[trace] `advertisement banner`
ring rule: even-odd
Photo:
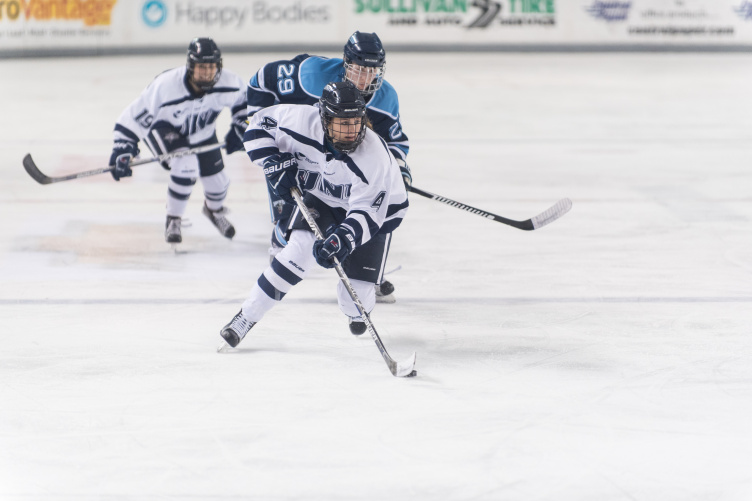
[[[188,0],[147,0],[143,2],[131,2],[138,5],[128,7],[125,21],[129,24],[131,43],[139,45],[159,44],[170,45],[185,43],[195,36],[209,36],[215,38],[219,44],[248,45],[286,45],[327,42],[336,38],[339,26],[343,24],[342,2],[335,0]]]
[[[619,1],[597,0],[582,0],[571,22],[578,28],[576,38],[587,43],[651,44],[670,45],[675,44],[696,45],[752,44],[752,2],[745,0],[623,0]]]
[[[123,43],[122,33],[113,26],[113,14],[119,0],[5,0],[0,2],[0,53],[9,49],[22,49],[52,47],[95,47]]]
[[[293,45],[328,42],[342,39],[339,33],[344,23],[344,2],[334,0],[49,0],[0,0],[0,52],[15,49],[108,48],[121,51],[128,48],[169,48],[184,47],[195,36],[211,36],[220,44],[248,45]]]
[[[362,30],[375,31],[383,38],[401,43],[450,44],[548,43],[562,41],[567,39],[567,30],[563,25],[559,6],[565,2],[558,0],[456,0],[434,1],[406,0],[351,0],[350,25]]]
[[[0,54],[53,53],[67,49],[105,53],[183,48],[194,36],[211,36],[221,45],[248,49],[289,48],[293,52],[301,52],[312,46],[340,47],[354,30],[377,32],[387,47],[414,49],[496,47],[580,48],[597,50],[614,46],[625,47],[747,47],[752,51],[752,0],[141,0],[0,0]]]

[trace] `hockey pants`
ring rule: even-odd
[[[189,198],[198,178],[201,178],[207,207],[213,211],[220,210],[227,195],[230,182],[229,177],[224,171],[224,165],[220,150],[216,149],[193,155],[175,158],[166,162],[162,165],[170,170],[170,178],[168,183],[167,216],[181,217],[185,212]],[[157,125],[147,135],[145,142],[151,151],[156,155],[183,150],[191,147],[187,138],[181,135],[170,125]],[[201,146],[218,143],[215,134],[206,140],[192,146]]]
[[[269,267],[263,272],[252,289],[249,297],[242,305],[243,316],[254,322],[259,322],[267,311],[273,307],[298,283],[303,280],[309,269],[318,266],[312,252],[315,235],[309,231],[301,230],[293,230],[286,246],[280,253],[276,255]],[[371,311],[375,304],[375,291],[372,282],[350,279],[351,284],[367,312]],[[338,303],[341,311],[349,317],[359,317],[360,313],[351,298],[346,288],[340,280],[337,286]]]
[[[174,158],[170,163],[171,170],[168,184],[167,215],[181,217],[185,212],[189,198],[199,175],[199,162],[196,155]],[[229,177],[223,169],[213,174],[201,177],[207,207],[213,211],[221,209],[227,194],[230,182]]]

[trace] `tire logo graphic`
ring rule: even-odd
[[[482,12],[478,18],[468,25],[468,28],[486,28],[500,12],[502,7],[501,3],[489,0],[473,0],[472,6],[480,8]]]

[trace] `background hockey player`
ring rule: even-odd
[[[276,255],[257,281],[239,313],[220,332],[229,346],[235,347],[258,321],[299,282],[316,263],[326,268],[334,267],[334,257],[340,261],[366,311],[370,312],[375,304],[375,283],[381,281],[392,233],[399,225],[408,208],[407,193],[394,157],[389,153],[385,141],[366,126],[366,104],[360,92],[349,82],[332,82],[324,88],[319,106],[279,105],[262,110],[253,117],[244,136],[246,151],[253,162],[263,167],[270,188],[276,196],[294,204],[290,189],[298,185],[305,193],[305,203],[316,215],[317,224],[327,235],[324,240],[317,240],[296,205],[291,218],[292,229],[287,245]],[[337,287],[338,303],[342,312],[350,318],[350,330],[355,336],[365,332],[366,326],[341,280]]]
[[[352,82],[362,93],[367,104],[367,114],[374,131],[384,139],[399,165],[405,184],[409,185],[412,181],[410,170],[406,163],[406,158],[409,148],[408,138],[403,132],[400,120],[398,96],[395,90],[384,78],[386,56],[381,41],[375,33],[361,33],[356,31],[348,40],[344,48],[343,59],[335,58],[331,59],[303,54],[289,60],[276,61],[265,65],[251,78],[248,87],[248,115],[252,116],[262,109],[277,104],[316,104],[326,83],[346,80]],[[291,214],[293,207],[269,191],[272,220],[275,224],[270,251],[272,256],[286,245]],[[394,302],[392,283],[385,281],[376,289],[380,302]]]
[[[163,72],[120,115],[114,129],[114,145],[110,160],[114,180],[133,175],[129,163],[139,152],[138,143],[142,138],[155,155],[218,143],[215,130],[217,117],[224,108],[230,108],[232,115],[232,125],[225,138],[227,154],[243,150],[242,136],[246,126],[246,95],[244,82],[239,76],[222,68],[221,52],[211,38],[195,38],[189,44],[186,65]],[[193,155],[188,155],[172,159],[162,164],[170,173],[168,188],[165,238],[168,243],[182,242],[181,220],[197,178],[201,178],[206,202],[202,211],[225,237],[232,238],[236,231],[226,218],[223,204],[226,197],[230,181],[225,171],[220,149]]]

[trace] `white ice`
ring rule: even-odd
[[[167,173],[155,164],[136,168],[133,178],[116,183],[107,175],[43,186],[26,175],[20,160],[30,151],[44,173],[58,175],[103,167],[109,157],[112,125],[120,112],[160,71],[183,63],[183,56],[13,60],[1,61],[0,180],[0,498],[4,500],[513,500],[638,501],[752,500],[752,111],[749,95],[752,67],[749,54],[389,54],[387,77],[398,89],[416,187],[514,219],[528,219],[564,197],[573,199],[573,211],[546,228],[527,233],[415,195],[388,260],[398,303],[378,306],[371,316],[388,350],[397,360],[417,351],[417,378],[392,378],[372,339],[352,336],[335,302],[335,272],[321,269],[297,287],[253,329],[236,353],[216,354],[220,328],[233,317],[266,263],[270,226],[262,174],[240,153],[226,159],[233,182],[227,204],[238,236],[227,242],[201,214],[202,193],[198,184],[187,211],[191,222],[177,255],[162,240]],[[258,66],[283,54],[225,55],[225,67],[248,79]],[[223,114],[218,128],[224,133],[229,119]]]

